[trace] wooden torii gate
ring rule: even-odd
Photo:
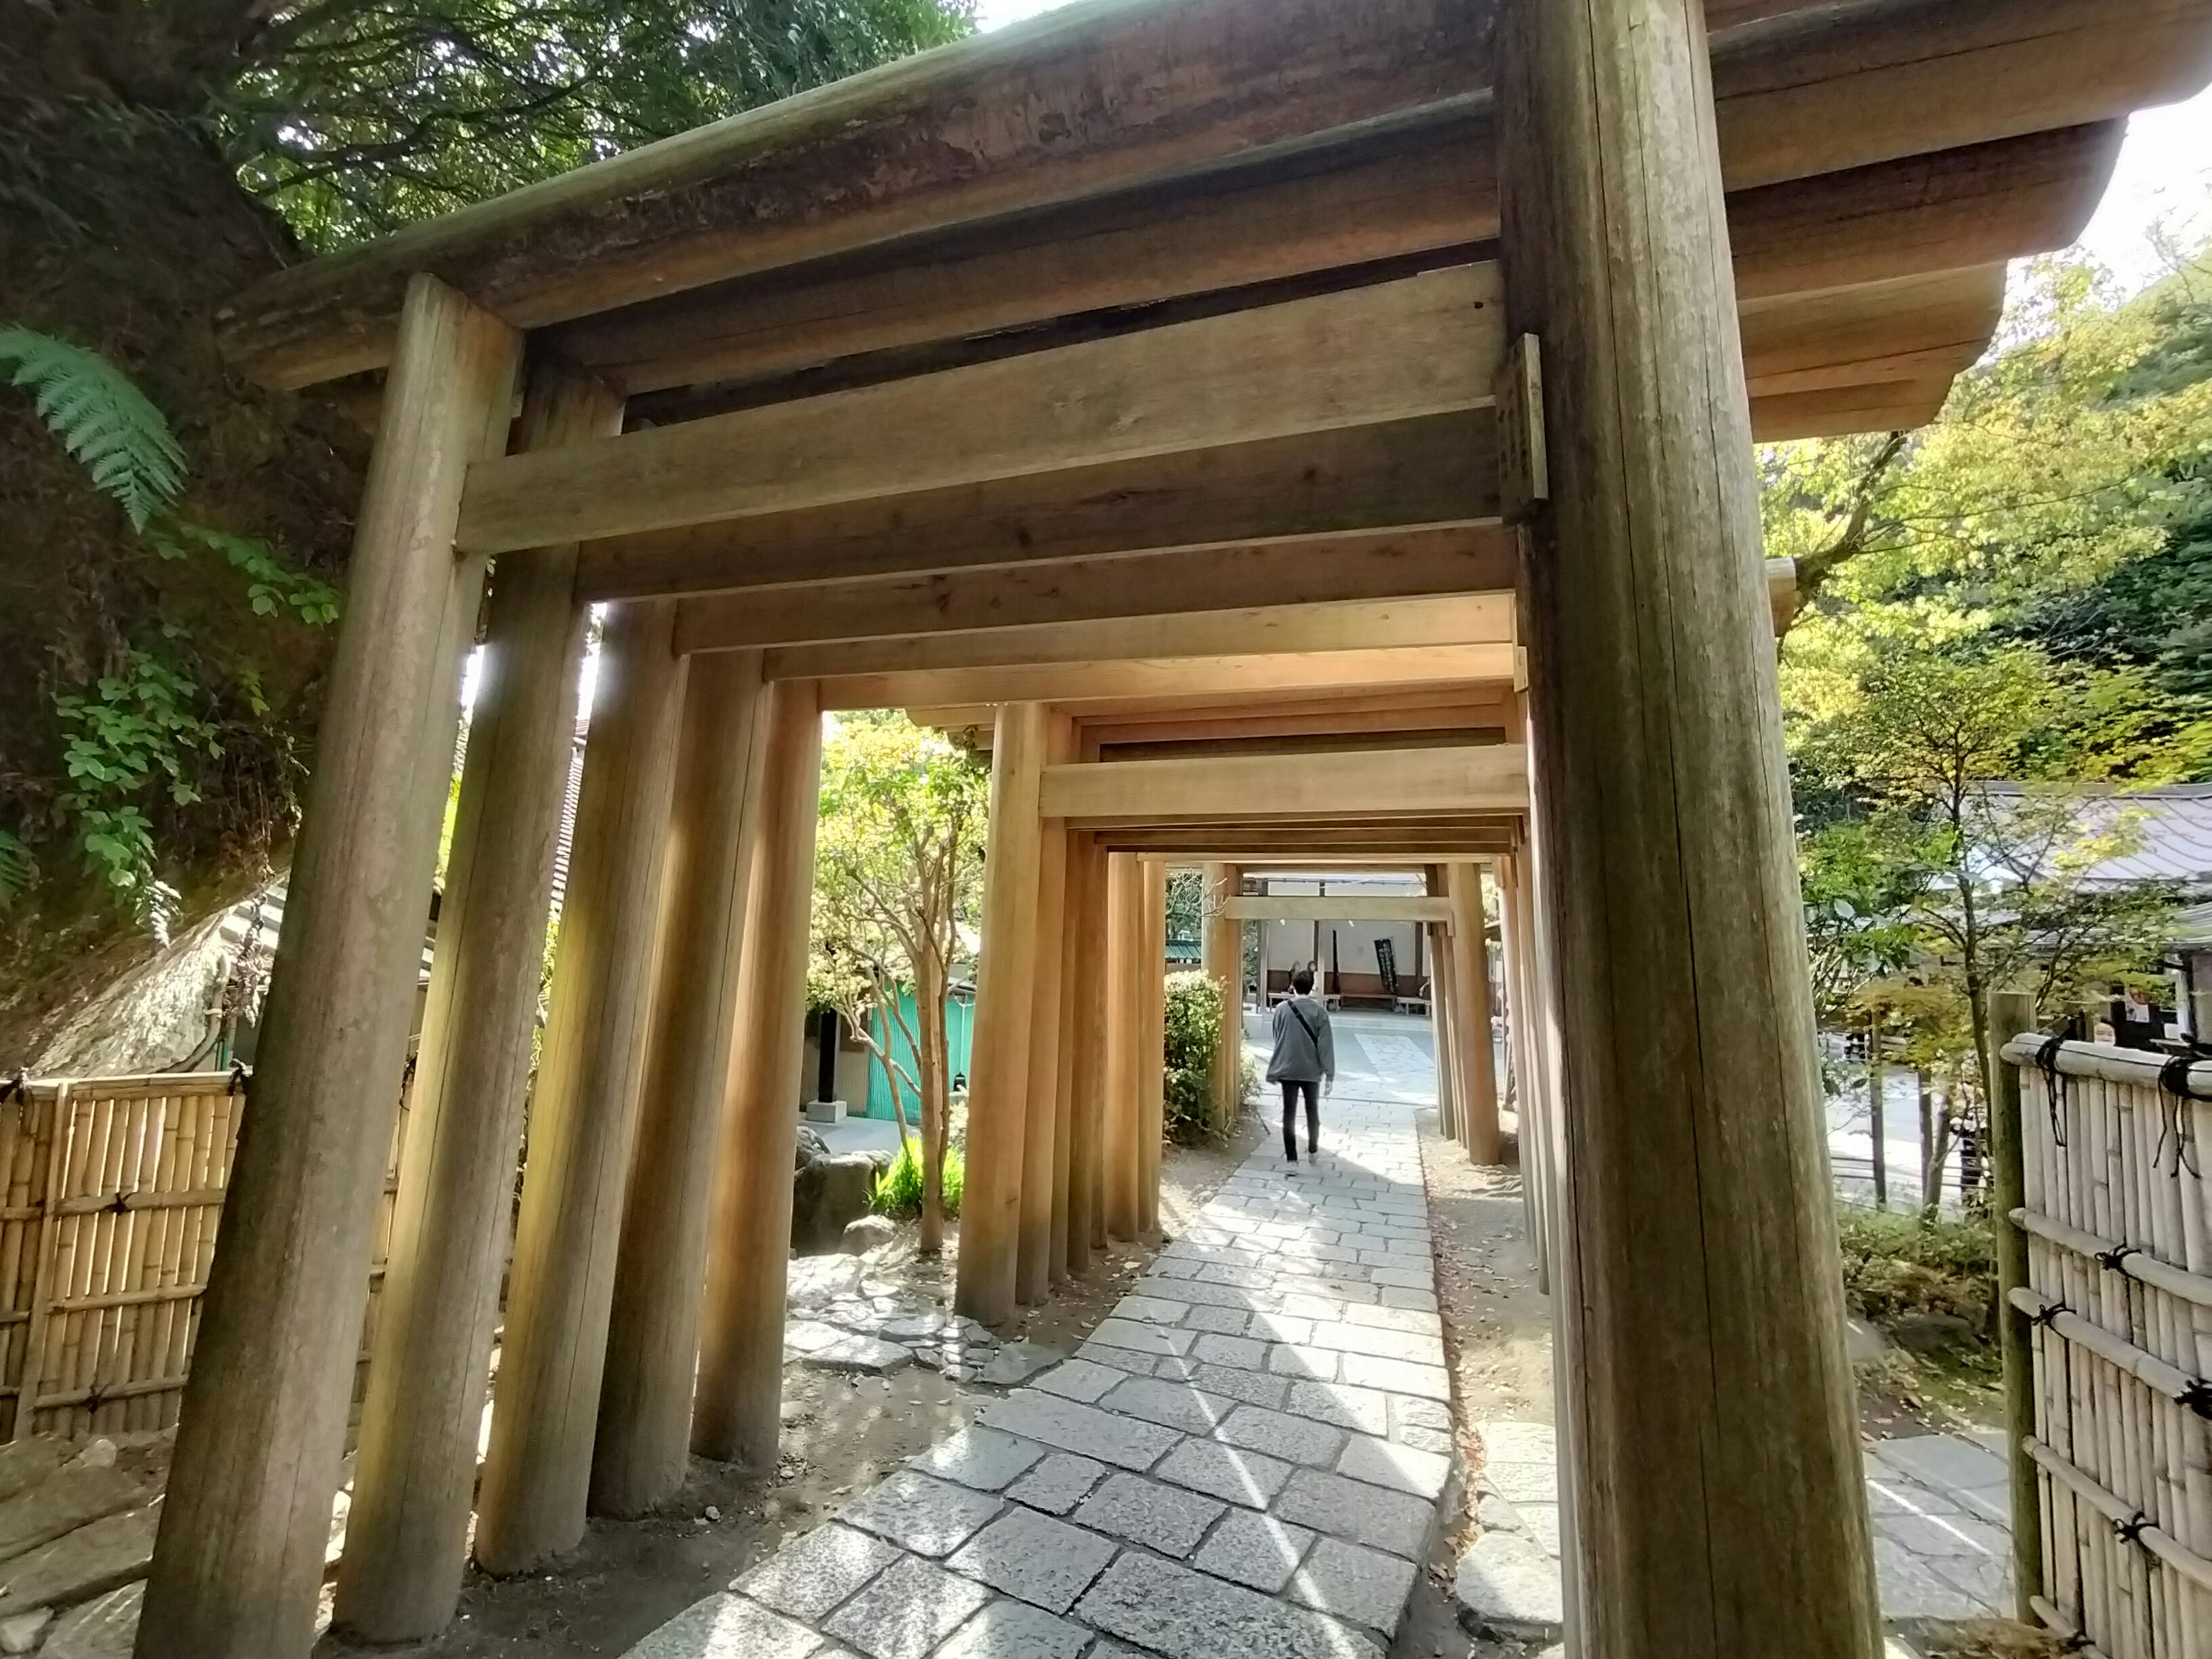
[[[475,1552],[489,1570],[527,1568],[574,1543],[588,1510],[634,1514],[673,1490],[688,1448],[761,1466],[774,1455],[793,1105],[821,712],[884,704],[991,709],[997,825],[975,1077],[964,1302],[1002,1310],[1022,1286],[1043,1045],[1005,1042],[1070,835],[1184,855],[1323,852],[1342,799],[1251,826],[1224,779],[1231,756],[1190,778],[1189,817],[1142,825],[1129,781],[1075,750],[1207,702],[1254,744],[1387,730],[1390,711],[1474,707],[1525,682],[1521,776],[1464,773],[1440,788],[1517,814],[1528,840],[1494,849],[1518,871],[1525,975],[1543,1007],[1556,1107],[1554,1278],[1581,1642],[1605,1659],[1787,1652],[1868,1659],[1879,1644],[1847,1378],[1749,447],[1753,440],[1911,425],[1986,345],[2006,260],[2065,244],[2094,207],[2129,111],[2193,92],[2208,75],[2212,0],[1104,0],[928,53],[279,274],[220,320],[231,360],[265,385],[322,387],[376,412],[346,605],[252,1092],[137,1641],[143,1659],[305,1655],[311,1639],[383,1159],[436,849],[462,665],[491,567],[485,665],[462,793],[402,1190],[363,1425],[338,1620],[360,1636],[428,1633],[451,1616],[463,1565],[561,779],[588,605],[610,604],[551,1006],[532,1124]],[[1376,855],[1469,857],[1468,819],[1402,791],[1354,836]]]

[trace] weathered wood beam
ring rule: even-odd
[[[1248,823],[1321,814],[1345,816],[1346,803],[1356,803],[1359,816],[1518,811],[1526,805],[1527,750],[1517,744],[1432,749],[1328,752],[1304,755],[1293,768],[1267,757],[1230,757],[1072,764],[1045,768],[1038,809],[1045,817],[1066,819],[1075,828],[1136,823],[1163,823],[1231,816]]]
[[[945,48],[678,137],[264,281],[221,319],[232,357],[268,384],[297,387],[384,363],[399,287],[412,270],[434,270],[517,325],[538,328],[707,283],[1166,177],[1456,97],[1479,102],[1488,76],[1489,0],[1296,0],[1257,19],[1238,0],[1189,0],[1183,5],[1082,9]],[[2193,92],[2204,73],[2205,0],[1862,0],[1729,29],[1715,39],[1712,81],[1729,183],[1740,188],[2120,115]]]
[[[2002,315],[2006,289],[2006,267],[1996,264],[1824,292],[1744,302],[1740,313],[1748,390],[1753,398],[1863,386],[1871,383],[1952,376],[1971,366],[1984,351]]]
[[[1378,742],[1391,736],[1498,727],[1504,720],[1504,702],[1495,697],[1474,701],[1430,701],[1394,708],[1337,709],[1323,712],[1273,712],[1140,719],[1121,717],[1085,720],[1084,732],[1103,749],[1121,751],[1170,744],[1285,741],[1374,734]]]
[[[1474,265],[1293,301],[629,434],[574,449],[562,467],[533,465],[528,454],[471,468],[463,502],[461,544],[489,552],[810,507],[1485,406],[1501,350],[1494,265]]]
[[[1450,923],[1453,910],[1449,899],[1352,893],[1340,897],[1328,896],[1267,896],[1230,898],[1220,908],[1220,914],[1233,920],[1303,921],[1347,920],[1381,923],[1426,922]]]
[[[1369,826],[1353,833],[1321,826],[1301,826],[1279,831],[1269,827],[1191,825],[1178,828],[1118,827],[1098,830],[1100,842],[1115,850],[1177,859],[1218,859],[1249,866],[1259,860],[1295,860],[1307,869],[1322,861],[1352,866],[1404,864],[1436,859],[1495,855],[1512,849],[1515,832],[1506,828],[1414,829]]]
[[[1752,434],[1755,441],[1767,442],[1880,431],[1908,430],[1933,422],[1950,393],[1954,376],[1942,372],[1935,375],[1759,397],[1751,401]]]
[[[1512,696],[1509,684],[1476,684],[1451,686],[1384,687],[1370,690],[1277,692],[1255,696],[1233,693],[1092,700],[1079,711],[1079,726],[1093,742],[1101,722],[1177,722],[1206,719],[1241,720],[1280,715],[1303,719],[1342,714],[1349,715],[1386,714],[1395,711],[1480,704],[1482,712],[1508,705]],[[916,723],[956,731],[988,726],[995,718],[995,710],[980,703],[909,707],[907,713]],[[988,733],[979,730],[974,735],[980,746],[988,746]]]
[[[1070,705],[1091,701],[1231,694],[1243,697],[1282,691],[1424,687],[1481,682],[1510,684],[1516,652],[1510,645],[1474,644],[1356,649],[1279,654],[1192,657],[847,673],[826,676],[822,682],[823,707],[832,709],[947,703],[998,703],[1040,700]],[[771,672],[781,659],[799,653],[769,653]]]
[[[682,637],[694,648],[812,645],[899,637],[950,636],[1040,625],[1115,622],[1237,609],[1264,595],[1272,609],[1425,596],[1509,593],[1515,564],[1511,545],[1500,529],[1475,527],[1123,555],[1074,562],[781,588],[684,601]],[[1132,629],[1113,630],[1152,651]]]
[[[1513,625],[1511,595],[1496,592],[1444,598],[1233,610],[1033,625],[946,635],[897,637],[778,648],[766,654],[769,677],[781,679],[1018,666],[1069,666],[1162,658],[1180,659],[1477,646],[1510,653]],[[689,636],[693,651],[720,648],[710,636],[696,630]]]
[[[759,589],[787,585],[1038,563],[1123,553],[1317,538],[1420,526],[1472,526],[1498,519],[1495,422],[1488,410],[1474,410],[1119,461],[602,540],[585,544],[578,565],[578,596],[589,600]]]

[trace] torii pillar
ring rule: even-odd
[[[1797,1659],[1870,1659],[1882,1646],[1842,1322],[1836,1239],[1706,34],[1699,0],[1504,0],[1498,24],[1498,122],[1508,335],[1540,340],[1550,504],[1534,508],[1526,568],[1534,812],[1541,824],[1561,1010],[1566,1230],[1559,1300],[1576,1359],[1565,1407],[1581,1589],[1580,1651],[1607,1659],[1716,1659],[1787,1651]]]

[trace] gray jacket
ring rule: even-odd
[[[1334,1080],[1334,1070],[1333,1033],[1328,1012],[1322,1003],[1310,996],[1295,996],[1276,1006],[1272,1017],[1273,1048],[1266,1078],[1272,1083],[1287,1080],[1318,1082],[1325,1077]]]

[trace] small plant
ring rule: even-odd
[[[1986,1322],[1996,1296],[1993,1239],[1986,1222],[1926,1221],[1913,1216],[1847,1205],[1838,1207],[1843,1272],[1848,1300],[1861,1315],[1878,1324],[1918,1314],[1941,1314],[1962,1319],[1978,1331]]]
[[[922,1173],[917,1141],[911,1139],[902,1141],[900,1152],[889,1169],[879,1177],[872,1194],[871,1207],[877,1212],[902,1220],[919,1218],[922,1199]],[[958,1218],[964,1182],[964,1158],[960,1146],[948,1146],[945,1157],[942,1188],[944,1213],[948,1219]]]
[[[199,686],[176,665],[151,652],[125,651],[113,672],[77,692],[57,694],[52,705],[67,736],[63,762],[72,787],[58,798],[77,829],[80,846],[90,867],[141,907],[153,895],[155,853],[151,822],[143,807],[149,791],[157,789],[179,806],[200,799],[194,780],[198,760],[222,757],[216,726],[201,715]]]
[[[0,366],[11,368],[10,383],[30,392],[35,410],[50,431],[85,468],[95,487],[121,505],[136,529],[144,530],[152,516],[171,505],[181,489],[186,463],[184,451],[161,411],[131,380],[96,352],[18,325],[0,326]]]
[[[1164,1108],[1168,1135],[1179,1144],[1200,1143],[1213,1138],[1216,1117],[1213,1069],[1223,1027],[1223,1007],[1218,985],[1203,972],[1188,971],[1169,975],[1165,984]]]

